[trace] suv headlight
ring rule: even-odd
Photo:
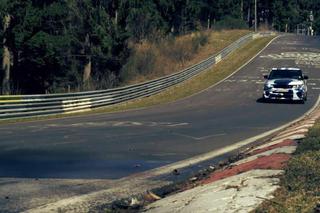
[[[273,88],[273,84],[265,84],[264,86],[264,90],[269,90]]]
[[[301,85],[293,85],[292,88],[295,89],[302,89],[303,87],[302,83]]]

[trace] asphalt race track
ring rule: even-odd
[[[95,115],[54,120],[33,122],[0,126],[0,178],[50,178],[115,179],[188,158],[229,145],[272,129],[295,119],[299,117],[314,105],[318,97],[320,89],[320,43],[319,38],[296,36],[288,35],[277,39],[264,51],[250,63],[233,76],[222,83],[199,94],[180,101],[151,108],[121,113]],[[262,95],[263,81],[263,74],[267,74],[269,69],[273,67],[299,67],[309,76],[308,87],[308,100],[305,104],[287,103],[262,103],[258,100]]]

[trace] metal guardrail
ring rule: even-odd
[[[218,53],[182,71],[147,82],[113,89],[72,93],[49,94],[41,95],[28,95],[0,96],[0,120],[38,116],[45,116],[59,114],[64,114],[88,111],[96,108],[103,107],[119,103],[138,98],[146,97],[160,92],[170,87],[180,83],[195,76],[201,72],[216,64],[232,52],[240,47],[244,44],[258,37],[265,36],[271,36],[272,32],[266,33],[254,33],[246,35],[230,45]]]

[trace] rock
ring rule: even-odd
[[[238,160],[244,159],[246,156],[244,153],[240,153],[238,156]]]
[[[9,199],[9,196],[5,196],[5,199]]]
[[[138,209],[142,206],[142,202],[137,199],[138,198],[133,197],[132,199],[131,197],[130,208],[133,209]]]
[[[121,210],[128,209],[138,209],[142,207],[142,203],[139,199],[135,197],[130,197],[132,198],[126,199],[118,200],[112,203],[112,209],[116,210],[117,209],[123,209]]]
[[[180,175],[179,171],[176,169],[174,169],[173,172],[174,175]]]
[[[194,182],[198,180],[198,177],[193,177],[189,179],[189,181]]]
[[[246,152],[247,152],[254,148],[254,146],[252,146],[247,148],[243,151]]]
[[[215,171],[216,169],[216,167],[214,166],[209,166],[209,168],[211,171]]]
[[[226,162],[222,161],[221,161],[218,163],[219,167],[222,167],[226,165]]]
[[[112,209],[128,209],[130,205],[129,204],[128,200],[116,200],[118,201],[114,201],[111,206],[112,206]]]
[[[209,173],[209,171],[207,170],[202,170],[201,173],[202,177],[206,177]]]
[[[145,197],[146,200],[154,202],[152,201],[156,201],[162,199],[161,197],[150,191],[148,191]]]
[[[238,155],[230,157],[229,156],[228,163],[232,163],[238,161],[236,160],[242,159],[238,157],[240,156]]]
[[[320,203],[318,203],[314,209],[314,213],[320,213]]]

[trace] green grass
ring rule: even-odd
[[[302,212],[314,212],[314,208],[320,201],[320,121],[318,121],[315,126],[311,128],[306,138],[302,140],[297,149],[297,150],[289,162],[284,175],[281,180],[281,188],[276,191],[274,200],[266,201],[254,212],[260,213],[265,212],[272,213],[281,212],[285,213]]]
[[[49,119],[80,115],[88,114],[103,113],[124,111],[141,108],[150,107],[156,105],[167,103],[175,101],[179,99],[185,98],[194,94],[202,91],[215,84],[228,76],[236,70],[253,57],[271,41],[273,37],[257,38],[256,40],[250,42],[241,48],[237,50],[231,54],[225,59],[216,65],[211,69],[202,73],[191,79],[187,81],[176,86],[170,88],[156,95],[141,99],[134,100],[116,105],[99,109],[84,113],[77,113],[70,115],[58,115],[52,116],[21,119],[14,120],[2,121],[0,123],[27,121]]]

